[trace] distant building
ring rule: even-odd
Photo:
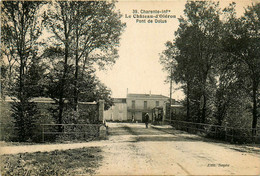
[[[114,105],[109,108],[109,109],[104,112],[104,114],[105,120],[112,121],[127,121],[127,109],[126,98],[114,98],[113,101]]]
[[[131,120],[133,116],[135,120],[139,121],[143,121],[144,119],[145,114],[148,113],[151,121],[152,119],[152,109],[156,107],[161,107],[164,109],[166,108],[166,104],[169,98],[170,97],[162,96],[164,95],[146,94],[127,94],[127,100],[126,98],[127,106],[127,120]]]
[[[150,121],[154,121],[159,119],[159,120],[163,122],[166,118],[169,119],[169,97],[161,95],[151,94],[138,94],[128,93],[126,98],[115,98],[113,99],[114,105],[104,112],[104,116],[106,120],[111,121],[130,121],[134,118],[135,121],[143,122],[145,114],[148,113],[149,115]],[[183,114],[183,106],[178,102],[173,99],[172,102],[172,116],[177,116],[175,115]]]

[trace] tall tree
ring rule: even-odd
[[[259,95],[260,69],[260,3],[248,7],[243,17],[242,16],[243,24],[243,28],[247,29],[243,35],[242,33],[242,39],[241,37],[242,42],[245,42],[245,46],[243,48],[241,52],[243,62],[244,62],[247,67],[248,71],[248,77],[250,81],[250,84],[249,89],[250,89],[249,93],[252,98],[253,107],[252,108],[252,113],[253,117],[252,124],[252,128],[256,128],[258,115],[257,108],[260,106],[256,104],[259,99]]]
[[[191,113],[197,115],[197,121],[204,123],[206,120],[209,95],[212,92],[211,87],[215,80],[214,76],[215,72],[214,67],[214,63],[218,62],[219,54],[221,24],[220,17],[220,11],[218,3],[203,1],[192,1],[186,3],[184,13],[185,16],[179,19],[180,24],[178,29],[175,34],[176,38],[174,44],[179,51],[179,56],[175,58],[177,62],[176,67],[175,75],[181,75],[175,79],[186,83],[187,104],[187,113],[188,117],[190,113],[190,105],[192,102],[195,112]]]
[[[51,34],[53,34],[54,41],[50,49],[46,53],[53,52],[64,58],[60,63],[63,63],[63,75],[59,80],[59,98],[58,102],[59,106],[58,123],[62,123],[62,116],[64,105],[66,90],[67,92],[65,85],[73,83],[74,92],[71,97],[73,102],[74,110],[77,110],[80,86],[79,81],[79,75],[84,77],[87,64],[99,63],[97,64],[114,63],[117,56],[117,50],[115,49],[119,42],[119,37],[124,24],[121,23],[119,13],[114,12],[114,2],[98,1],[58,1],[51,4],[48,11],[45,16],[45,23]],[[74,70],[74,78],[72,82],[68,82],[69,73],[71,69]],[[73,68],[73,63],[75,63]]]
[[[190,69],[192,65],[192,61],[187,58],[185,59],[181,59],[182,55],[180,55],[179,51],[175,44],[175,41],[172,42],[168,41],[165,45],[167,49],[163,51],[160,57],[160,62],[163,66],[165,71],[167,71],[168,75],[167,80],[171,80],[169,79],[175,80],[176,84],[181,83],[184,91],[186,95],[186,120],[190,120],[190,96],[192,80],[192,75],[193,73],[188,69]]]
[[[75,110],[77,110],[78,98],[79,91],[78,82],[79,71],[80,67],[80,62],[82,67],[83,73],[86,65],[87,60],[91,59],[101,64],[105,64],[114,63],[115,59],[118,57],[116,48],[119,44],[119,38],[121,34],[124,24],[122,24],[120,20],[121,14],[115,11],[115,4],[102,1],[98,2],[92,1],[88,1],[86,2],[72,2],[75,3],[75,21],[73,33],[74,38],[72,48],[74,52],[75,68],[74,93],[74,102]]]
[[[18,129],[19,140],[23,141],[30,137],[31,126],[33,118],[35,111],[35,104],[28,102],[31,97],[29,92],[26,88],[26,79],[27,71],[26,69],[31,61],[37,56],[37,49],[38,45],[37,40],[40,35],[42,30],[41,25],[41,21],[38,17],[38,11],[42,3],[43,2],[17,1],[2,1],[2,17],[3,23],[1,27],[2,29],[2,38],[5,57],[13,57],[7,60],[16,60],[19,70],[17,74],[14,94],[18,100],[12,107],[16,121],[16,125]],[[10,69],[12,64],[8,64]]]
[[[59,63],[63,65],[60,76],[58,78],[58,89],[57,93],[58,97],[58,115],[57,120],[59,124],[63,124],[62,117],[64,109],[64,103],[65,101],[64,96],[66,89],[65,85],[68,83],[69,79],[68,80],[69,66],[69,58],[71,55],[72,42],[73,38],[72,32],[75,18],[74,13],[74,8],[75,10],[74,4],[68,1],[59,1],[57,2],[53,1],[49,6],[48,10],[44,17],[46,26],[53,35],[55,42],[54,46],[47,50],[47,56],[50,54],[58,55],[64,59]],[[62,131],[61,127],[59,130]]]
[[[258,103],[259,95],[260,67],[260,21],[259,23],[260,15],[260,4],[256,3],[246,9],[244,14],[241,18],[237,19],[234,15],[230,15],[225,25],[225,38],[223,41],[224,49],[230,60],[233,66],[232,69],[236,75],[235,75],[237,79],[240,83],[240,88],[244,89],[248,94],[251,98],[252,104],[252,128],[256,128],[258,115],[257,108],[259,107]],[[231,8],[225,10],[230,10]]]

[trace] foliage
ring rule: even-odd
[[[252,118],[252,128],[256,127],[259,114],[259,71],[260,65],[259,58],[259,13],[260,6],[258,2],[247,8],[243,16],[239,18],[236,17],[235,7],[236,3],[231,3],[228,7],[223,10],[223,19],[220,18],[222,14],[218,4],[210,1],[192,1],[185,4],[184,17],[179,18],[179,27],[175,34],[175,39],[171,42],[166,42],[166,50],[164,50],[160,59],[161,63],[176,82],[182,84],[186,97],[185,104],[187,115],[185,120],[190,121],[214,124],[226,126],[250,127],[250,113]],[[173,68],[173,75],[168,71]]]
[[[9,84],[13,83],[12,92],[9,94],[17,96],[18,101],[12,104],[13,116],[15,120],[15,126],[17,129],[18,134],[17,136],[19,141],[25,141],[32,137],[31,135],[31,131],[33,127],[34,117],[37,110],[34,104],[29,101],[32,95],[27,89],[30,83],[26,81],[28,74],[28,67],[37,55],[37,49],[38,45],[37,40],[41,34],[42,29],[41,26],[41,21],[38,17],[38,11],[42,3],[40,2],[7,1],[3,1],[1,5],[2,5],[2,15],[1,19],[3,22],[1,28],[3,32],[2,33],[1,41],[3,46],[2,48],[3,54],[8,60],[8,74]],[[11,73],[13,73],[12,69],[14,66],[14,64],[17,64],[17,68],[16,77]],[[13,76],[14,80],[11,80],[11,76]]]
[[[31,102],[26,102],[23,104],[20,103],[22,102],[14,102],[10,104],[12,105],[12,111],[16,113],[11,114],[15,121],[15,130],[17,133],[17,140],[21,142],[28,141],[32,140],[34,136],[33,131],[35,128],[35,121],[36,123],[35,115],[38,113],[37,110],[36,104]]]
[[[72,149],[61,151],[56,150],[51,152],[45,152],[27,153],[15,155],[5,155],[1,157],[1,161],[2,165],[1,169],[1,173],[3,176],[12,175],[50,175],[48,176],[57,175],[72,175],[91,174],[91,175],[95,173],[95,169],[98,165],[98,161],[102,158],[99,153],[101,151],[99,148],[89,147],[91,148]]]
[[[95,80],[92,70],[92,65],[96,63],[103,68],[105,64],[114,63],[117,57],[117,49],[121,32],[124,26],[120,20],[121,15],[113,9],[115,8],[114,2],[100,1],[59,1],[50,3],[48,9],[44,15],[44,23],[51,35],[52,40],[49,47],[45,49],[45,58],[54,58],[54,62],[52,69],[55,72],[49,72],[49,80],[51,80],[51,86],[48,87],[50,97],[54,98],[59,106],[58,109],[57,122],[62,123],[62,118],[65,105],[65,101],[69,101],[70,105],[73,106],[75,111],[78,111],[78,101],[83,98],[84,100],[95,99],[95,100],[101,96],[93,97],[97,84],[92,80]]]
[[[222,72],[226,73],[230,72],[233,74],[230,80],[232,84],[237,84],[236,90],[242,91],[242,95],[245,94],[244,102],[249,104],[247,109],[251,109],[252,113],[252,123],[251,127],[255,129],[257,125],[258,111],[259,105],[257,101],[259,98],[259,84],[260,78],[259,44],[260,33],[259,22],[259,16],[260,4],[258,3],[247,8],[243,16],[237,19],[235,16],[234,8],[235,4],[234,3],[229,6],[230,7],[223,10],[227,13],[227,19],[225,25],[223,44],[224,52],[224,56],[230,58],[225,63],[228,65],[225,67],[222,66]]]
[[[191,1],[186,4],[184,12],[185,18],[181,17],[179,20],[180,24],[178,29],[175,34],[176,38],[173,43],[167,42],[167,49],[164,53],[167,58],[175,61],[170,61],[173,65],[174,70],[173,74],[176,82],[181,82],[184,86],[184,90],[187,96],[186,98],[187,112],[187,119],[204,123],[209,112],[210,103],[209,98],[211,97],[212,89],[214,89],[215,77],[214,63],[218,62],[219,57],[220,33],[221,25],[219,8],[217,3],[202,1],[196,1],[198,2]]]
[[[78,107],[78,101],[97,101],[104,98],[105,102],[105,108],[107,109],[112,105],[111,90],[104,85],[96,78],[95,73],[94,65],[99,66],[99,69],[105,69],[105,66],[114,64],[118,56],[117,51],[121,34],[125,25],[120,20],[122,14],[115,10],[115,2],[101,1],[60,1],[44,2],[4,1],[1,5],[2,9],[1,22],[1,41],[1,95],[4,99],[5,95],[11,96],[15,101],[11,104],[12,116],[1,118],[1,123],[10,118],[14,120],[10,123],[15,123],[16,134],[19,141],[35,140],[39,141],[38,133],[40,132],[39,123],[59,123],[68,122],[79,123],[86,122],[87,119],[96,119],[97,106],[88,108],[83,112]],[[48,107],[49,112],[42,112],[41,103],[36,104],[31,101],[35,97],[50,97],[55,101],[55,105]],[[49,35],[48,40],[42,39],[46,34]]]
[[[1,137],[0,135],[1,140],[5,141],[9,141],[13,140],[15,136],[14,127],[14,120],[12,116],[10,115],[12,114],[10,106],[11,105],[4,101],[1,101],[0,107],[1,105],[0,114],[0,127]]]
[[[0,92],[1,96],[0,97],[2,99],[4,99],[5,96],[8,92],[8,83],[6,77],[7,79],[7,70],[8,70],[6,65],[3,62],[3,60],[0,61],[1,62],[0,65],[1,63],[0,68]]]

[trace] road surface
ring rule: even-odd
[[[47,151],[73,149],[85,147],[101,147],[103,158],[100,162],[100,166],[96,172],[97,175],[233,175],[260,175],[260,148],[255,146],[233,145],[221,142],[214,142],[198,136],[189,134],[181,131],[175,130],[169,126],[156,126],[146,129],[144,124],[118,123],[108,123],[109,129],[109,133],[108,140],[95,141],[80,143],[56,144],[43,144],[35,145],[13,146],[1,146],[0,155],[5,154],[15,154],[28,152],[32,153],[38,151],[43,152]]]
[[[108,123],[109,129],[109,139],[106,144],[102,147],[104,159],[101,166],[97,172],[97,175],[232,175],[260,175],[260,158],[258,152],[242,152],[232,145],[214,142],[210,142],[198,136],[179,131],[169,128],[152,128],[151,126],[146,130],[144,124],[118,123]]]

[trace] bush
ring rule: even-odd
[[[22,103],[20,102],[13,102],[11,103],[12,117],[14,118],[14,122],[15,128],[16,137],[15,139],[20,142],[32,141],[34,139],[32,139],[34,135],[33,131],[35,130],[36,126],[36,118],[35,120],[36,115],[38,112],[36,104],[32,102],[26,101]]]
[[[1,101],[1,108],[0,125],[0,140],[7,141],[11,141],[15,138],[14,123],[14,119],[11,115],[12,113],[10,109],[10,104],[4,101]]]

